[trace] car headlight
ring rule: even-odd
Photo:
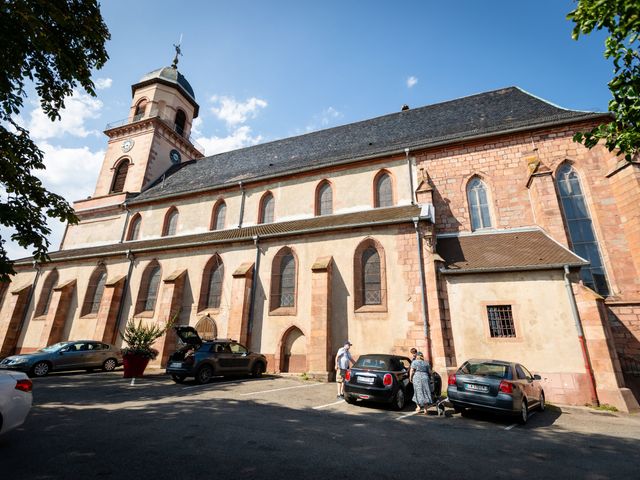
[[[16,365],[26,363],[28,362],[28,359],[26,358],[19,358],[12,360],[10,363],[14,365]]]

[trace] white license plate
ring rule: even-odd
[[[358,383],[369,384],[369,385],[373,384],[375,380],[373,377],[357,376],[357,381]]]
[[[177,362],[173,362],[168,366],[171,368],[182,368],[182,363]]]
[[[465,384],[465,389],[471,391],[475,391],[483,393],[487,393],[489,389],[488,388],[488,387],[483,385],[469,384]]]

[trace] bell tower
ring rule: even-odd
[[[104,133],[109,137],[108,145],[93,197],[79,202],[74,205],[76,209],[92,208],[96,202],[102,206],[122,204],[129,194],[141,192],[164,174],[169,169],[189,160],[203,157],[204,151],[190,137],[193,120],[199,114],[199,106],[195,99],[195,94],[190,84],[177,68],[180,46],[176,45],[176,54],[172,65],[155,70],[143,76],[136,84],[132,85],[132,102],[127,118],[107,125]]]

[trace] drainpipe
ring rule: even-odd
[[[241,228],[243,223],[243,219],[245,203],[245,197],[246,195],[244,187],[242,181],[239,181],[238,183],[241,190],[241,194],[242,194],[241,198],[240,217],[239,221],[238,228]]]
[[[411,204],[414,205],[416,204],[415,197],[414,187],[413,182],[413,178],[411,160],[409,156],[410,149],[409,148],[405,148],[404,150],[407,162],[409,174],[410,188],[410,192]]]
[[[427,359],[429,364],[433,366],[432,359],[432,355],[429,336],[428,319],[427,308],[425,275],[422,248],[422,239],[419,232],[419,218],[414,218],[413,221],[415,228],[418,252],[418,256],[420,268],[421,298],[423,323],[423,329],[427,347]]]
[[[594,375],[581,323],[574,294],[568,277],[569,273],[569,269],[568,265],[564,265],[564,281],[570,305],[582,352],[585,368],[588,374],[590,391],[592,404],[595,406],[599,406],[599,401],[596,388]]]
[[[122,336],[123,330],[121,329],[122,319],[122,315],[127,294],[127,290],[129,287],[130,279],[132,272],[134,264],[135,257],[132,253],[130,249],[125,252],[126,257],[129,261],[129,266],[127,275],[124,282],[123,288],[123,292],[122,296],[118,310],[116,321],[118,327],[118,331]],[[113,344],[117,339],[117,337],[113,339]]]
[[[42,271],[40,266],[35,260],[33,263],[33,268],[36,269],[36,275],[31,289],[28,296],[24,312],[23,312],[19,327],[18,328],[18,336],[22,331],[22,329],[26,321],[27,316],[29,312],[32,300],[34,296],[35,290],[37,286],[38,281]]]
[[[120,242],[121,243],[123,243],[125,237],[126,229],[127,227],[130,214],[130,209],[129,211],[128,206],[126,200],[123,204],[123,206],[126,211],[126,216],[122,231]]]
[[[250,306],[248,322],[247,329],[247,344],[248,348],[251,348],[251,341],[254,318],[255,306],[255,302],[259,271],[260,263],[260,257],[259,236],[254,236],[253,239],[256,249],[256,259],[254,264],[254,268],[252,281],[251,292]]]

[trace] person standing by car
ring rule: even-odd
[[[418,351],[417,350],[415,347],[412,347],[410,350],[411,359],[412,363],[416,359]]]
[[[427,407],[433,403],[430,387],[430,377],[431,367],[424,359],[423,352],[417,352],[416,358],[411,364],[409,377],[409,381],[413,383],[414,391],[413,401],[416,403],[416,412],[422,411],[425,415],[427,412]]]
[[[338,387],[338,391],[337,398],[344,398],[344,384],[343,384],[347,369],[349,370],[350,364],[356,364],[349,350],[352,344],[348,341],[346,341],[343,347],[340,348],[337,353],[335,358],[336,380]]]

